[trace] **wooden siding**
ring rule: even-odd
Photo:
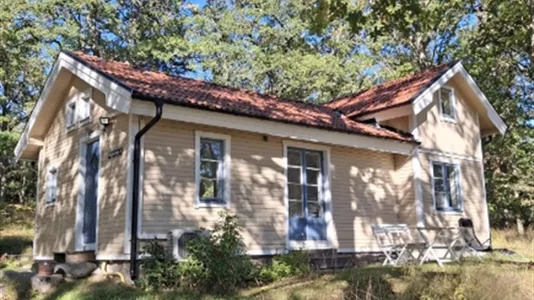
[[[163,234],[173,229],[210,227],[217,218],[217,212],[221,209],[211,208],[195,208],[194,161],[195,130],[231,135],[231,202],[230,211],[240,216],[244,226],[243,234],[249,250],[281,250],[285,248],[286,225],[286,209],[284,203],[284,164],[282,139],[270,135],[265,142],[263,135],[165,120],[157,124],[144,138],[144,163],[142,225],[142,232],[148,234]],[[336,236],[334,246],[341,248],[367,248],[375,246],[369,224],[384,222],[396,222],[395,206],[397,201],[395,192],[393,155],[384,153],[343,147],[331,146],[332,196],[333,214]]]
[[[84,92],[90,87],[77,77],[71,80],[70,87],[65,93],[59,107],[56,117],[50,126],[44,139],[44,145],[39,154],[38,165],[39,184],[36,211],[34,254],[39,257],[50,257],[55,252],[75,251],[75,235],[76,209],[78,194],[78,182],[80,143],[80,139],[90,132],[99,128],[99,117],[112,113],[106,109],[104,95],[93,88],[92,118],[90,123],[75,129],[67,130],[65,124],[65,102],[77,93]],[[113,119],[113,124],[108,129],[101,140],[101,167],[99,185],[99,195],[100,199],[98,248],[97,254],[122,254],[124,234],[126,195],[127,153],[128,115],[119,115]],[[55,204],[47,206],[45,196],[46,174],[51,165],[58,169],[57,188],[57,200]],[[115,149],[123,146],[124,151],[120,157],[108,160],[107,155],[111,149]]]
[[[443,120],[440,115],[439,104],[437,93],[433,96],[433,102],[429,105],[427,109],[417,115],[417,119],[419,138],[421,142],[421,147],[425,149],[434,149],[443,152],[458,154],[481,158],[480,137],[480,129],[478,123],[478,116],[474,110],[470,107],[458,88],[454,88],[455,96],[456,119],[455,123]],[[450,86],[455,87],[451,81]]]

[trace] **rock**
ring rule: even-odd
[[[71,264],[65,263],[57,264],[54,268],[54,274],[63,274],[70,278],[79,279],[84,278],[90,276],[93,271],[97,268],[97,264],[90,262],[79,262],[81,263]]]
[[[36,275],[31,278],[31,285],[32,289],[40,293],[46,293],[56,288],[63,280],[63,276],[62,275],[54,274],[56,275],[48,276],[40,276]]]

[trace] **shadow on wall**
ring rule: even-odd
[[[142,227],[145,233],[154,234],[164,234],[173,229],[211,228],[218,217],[219,208],[195,208],[195,130],[231,135],[231,199],[230,212],[238,214],[243,226],[243,234],[249,250],[274,249],[281,250],[285,248],[285,224],[283,152],[282,140],[271,136],[268,141],[264,141],[262,135],[233,131],[223,131],[219,128],[205,127],[184,123],[161,121],[145,136],[143,215]]]

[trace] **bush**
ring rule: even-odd
[[[258,276],[258,282],[266,283],[279,280],[287,277],[306,274],[310,272],[308,255],[304,252],[300,251],[294,251],[273,258],[272,264],[266,266],[260,269]]]
[[[179,271],[182,276],[183,284],[187,287],[197,290],[224,294],[232,292],[238,287],[244,286],[248,281],[252,280],[254,272],[254,267],[250,259],[246,254],[246,249],[240,232],[240,227],[238,219],[235,215],[230,215],[222,211],[219,215],[220,219],[211,231],[203,230],[195,239],[191,240],[188,248],[189,254],[187,261],[179,266]]]
[[[178,263],[173,259],[167,255],[164,247],[157,241],[152,241],[143,248],[142,254],[147,256],[141,261],[141,265],[143,273],[143,278],[140,282],[141,286],[146,289],[175,288],[179,286],[179,280],[180,276]]]

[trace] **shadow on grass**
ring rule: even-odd
[[[19,255],[27,252],[27,249],[32,247],[33,242],[30,237],[24,236],[0,236],[0,256],[5,253]]]
[[[0,270],[1,274],[0,279],[0,285],[4,285],[10,290],[8,293],[8,297],[15,299],[30,299],[31,293],[31,285],[30,280],[34,273],[28,272],[19,272],[11,270]]]

